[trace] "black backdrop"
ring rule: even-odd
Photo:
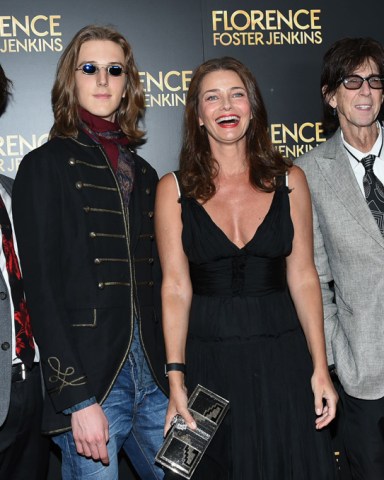
[[[148,140],[139,153],[152,163],[161,175],[176,167],[180,140],[183,105],[193,69],[206,59],[226,55],[237,57],[251,68],[257,78],[269,112],[270,130],[273,141],[284,154],[295,157],[325,140],[321,126],[321,101],[319,91],[319,77],[322,56],[331,43],[344,36],[372,36],[383,43],[384,3],[371,0],[360,1],[300,0],[108,0],[59,1],[55,0],[1,0],[0,19],[0,61],[6,73],[14,81],[14,96],[6,112],[0,119],[0,173],[14,177],[19,163],[27,152],[46,141],[52,121],[50,93],[57,61],[66,44],[79,29],[89,23],[113,25],[126,36],[133,47],[146,93],[147,112],[145,122]],[[60,479],[58,459],[52,456],[49,480]],[[124,461],[121,468],[123,478],[132,478]]]
[[[148,141],[139,152],[156,167],[160,175],[176,167],[180,140],[182,109],[192,71],[198,64],[209,58],[226,55],[235,56],[248,65],[257,77],[268,108],[272,139],[284,154],[295,157],[324,140],[321,128],[321,101],[319,93],[319,77],[322,55],[331,43],[344,36],[371,36],[383,42],[384,32],[381,24],[384,13],[384,3],[371,0],[360,1],[300,0],[108,0],[76,1],[40,0],[1,0],[0,21],[0,60],[7,74],[14,81],[14,96],[5,115],[0,118],[0,172],[15,177],[19,161],[31,149],[46,141],[52,121],[50,93],[57,61],[63,49],[76,31],[88,23],[110,24],[125,34],[133,47],[146,93],[147,112],[145,122]]]

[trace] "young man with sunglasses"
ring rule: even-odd
[[[383,129],[378,119],[383,100],[384,72],[384,51],[382,45],[370,38],[347,38],[336,42],[324,56],[321,80],[322,95],[324,100],[325,126],[329,130],[339,127],[331,138],[296,161],[306,173],[312,196],[315,240],[315,259],[322,287],[328,360],[338,385],[342,408],[341,433],[354,480],[382,480],[384,476],[384,189],[384,166]]]
[[[164,362],[160,304],[160,272],[153,227],[154,196],[158,178],[154,169],[135,152],[144,139],[139,123],[144,111],[144,94],[130,46],[121,34],[109,28],[90,25],[79,31],[65,50],[59,62],[52,94],[52,102],[55,121],[47,143],[27,155],[22,161],[15,182],[13,204],[16,230],[33,326],[40,348],[46,390],[43,429],[62,450],[62,479],[118,479],[118,452],[123,448],[141,478],[150,480],[163,478],[163,470],[155,465],[154,457],[162,442],[167,399],[160,384]]]

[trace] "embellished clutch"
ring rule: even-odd
[[[180,415],[176,415],[173,420],[171,428],[168,433],[162,446],[156,456],[156,461],[186,479],[190,479],[217,429],[222,421],[229,407],[229,401],[223,398],[198,384],[188,401],[188,408],[197,425],[197,430],[191,430]]]

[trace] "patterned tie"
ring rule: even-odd
[[[373,166],[376,156],[371,154],[360,160],[365,169],[365,174],[363,178],[363,186],[367,203],[374,217],[383,236],[384,236],[384,187],[380,180],[376,176],[373,171]]]
[[[27,367],[32,367],[35,354],[35,350],[30,323],[30,320],[24,296],[23,281],[17,257],[15,252],[13,239],[12,228],[8,214],[5,206],[0,194],[0,219],[2,235],[2,244],[3,250],[6,260],[6,265],[9,281],[14,309],[15,333],[16,341],[16,354]]]

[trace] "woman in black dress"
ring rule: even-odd
[[[327,426],[335,416],[337,397],[328,373],[325,349],[321,296],[318,278],[313,259],[312,219],[310,195],[303,172],[282,157],[273,147],[267,131],[267,114],[255,79],[245,66],[233,58],[209,60],[198,68],[192,79],[186,102],[184,134],[179,173],[165,175],[158,186],[156,205],[156,229],[163,274],[163,321],[168,363],[172,364],[169,371],[170,399],[165,428],[166,432],[174,415],[180,414],[193,429],[194,421],[187,409],[187,394],[199,383],[230,401],[230,410],[194,474],[193,479],[272,480],[320,480],[335,479],[335,472]],[[182,371],[187,364],[187,375]]]

